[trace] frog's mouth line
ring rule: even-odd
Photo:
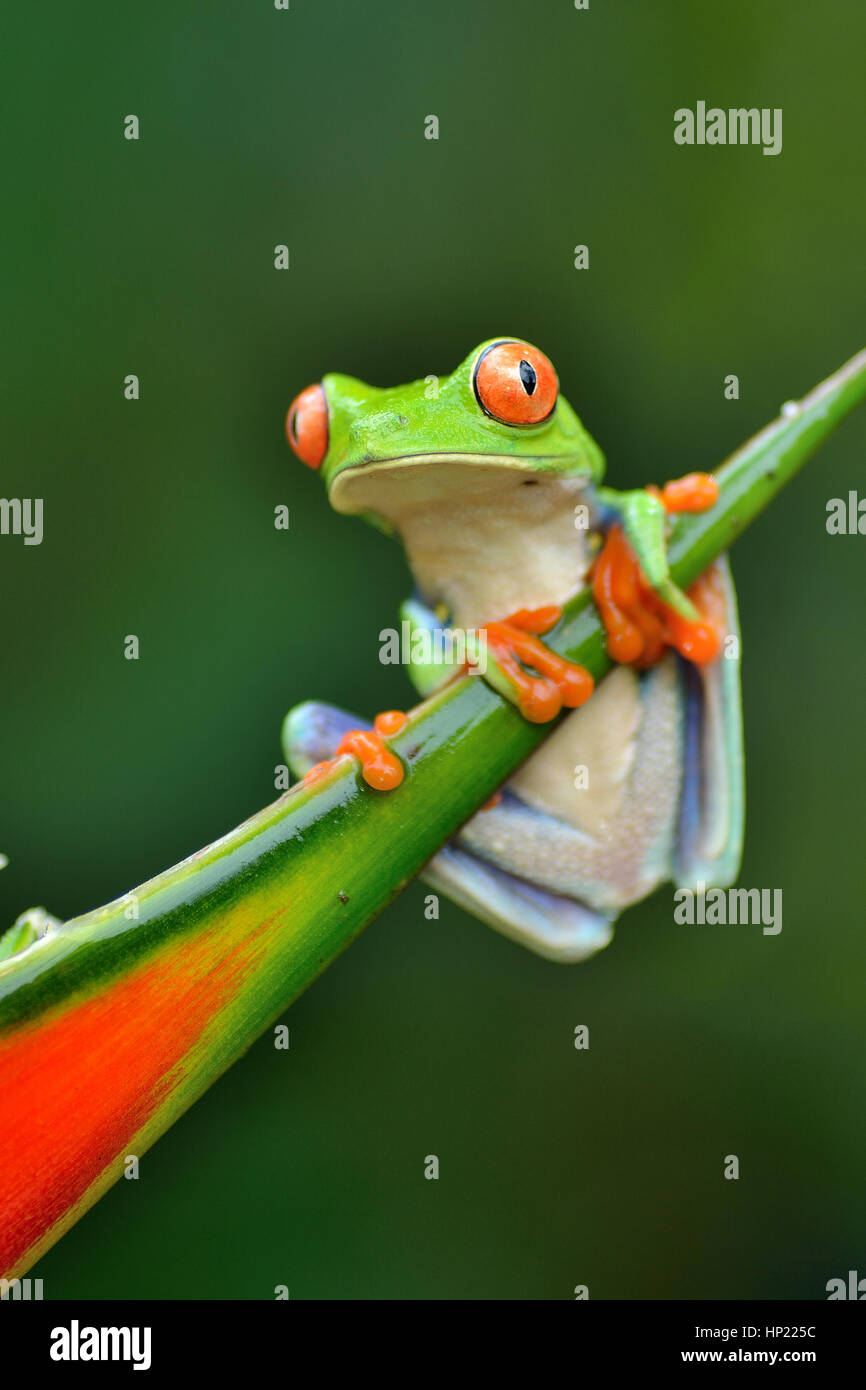
[[[588,485],[592,472],[575,457],[550,455],[520,456],[438,451],[363,461],[340,470],[328,485],[329,499],[335,510],[344,514],[383,510],[385,475],[392,474],[393,500],[401,508],[439,502],[445,497],[449,486],[459,495],[468,492],[493,494],[511,486],[549,484],[563,479],[577,485]]]

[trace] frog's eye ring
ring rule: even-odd
[[[291,447],[302,462],[314,469],[320,468],[328,447],[328,409],[324,389],[320,384],[314,384],[302,391],[290,405],[286,418],[286,436]]]
[[[543,353],[526,343],[513,340],[505,340],[490,345],[478,358],[473,371],[473,389],[484,412],[499,422],[511,425],[535,425],[547,420],[555,408],[558,392],[558,380],[553,366]]]

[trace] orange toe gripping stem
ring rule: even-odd
[[[376,716],[373,730],[352,730],[343,735],[334,757],[311,768],[303,779],[303,785],[309,785],[317,781],[334,767],[341,756],[350,755],[357,757],[361,764],[362,776],[369,786],[380,791],[391,791],[401,784],[404,774],[402,763],[385,745],[384,738],[398,733],[407,723],[408,716],[400,711],[393,710],[384,712]]]
[[[526,719],[535,723],[548,722],[559,714],[563,707],[574,708],[583,704],[593,692],[594,684],[591,674],[583,667],[560,656],[539,640],[539,636],[555,626],[562,614],[561,607],[549,605],[535,610],[522,609],[503,620],[486,624],[484,630],[489,650],[514,690],[518,707]]]
[[[667,483],[661,491],[651,486],[647,490],[660,497],[668,513],[698,513],[710,509],[718,499],[719,489],[716,479],[710,474],[695,472]]]
[[[699,577],[686,593],[702,617],[692,622],[662,601],[645,579],[620,525],[611,528],[591,571],[593,595],[607,634],[607,651],[612,660],[642,669],[657,663],[667,647],[674,647],[682,656],[697,664],[707,664],[719,654],[723,621],[723,598],[712,570]],[[718,484],[710,475],[695,473],[669,483],[662,489],[647,489],[661,499],[669,513],[705,511],[714,504],[718,496]]]

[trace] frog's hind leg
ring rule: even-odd
[[[288,766],[295,777],[302,778],[315,766],[333,756],[343,737],[353,730],[372,727],[369,723],[339,708],[315,701],[308,701],[289,710],[284,721],[282,732],[282,744]]]
[[[577,901],[549,892],[496,867],[453,845],[447,845],[435,855],[421,875],[426,883],[493,928],[544,957],[562,963],[578,963],[606,946],[612,938],[614,915],[598,912]]]
[[[722,637],[722,652],[714,662],[700,667],[682,662],[685,696],[684,776],[673,874],[678,886],[694,888],[698,881],[713,887],[728,887],[738,873],[742,850],[744,822],[744,758],[740,684],[739,629],[736,598],[726,556],[714,562],[696,587],[699,605],[709,612]]]
[[[350,716],[310,702],[291,711],[284,722],[283,739],[289,764],[296,772],[304,766],[303,781],[309,784],[328,774],[336,760],[347,755],[358,759],[363,778],[371,788],[383,792],[392,791],[403,782],[404,766],[383,740],[400,731],[408,720],[402,711],[390,710],[377,715],[373,725],[353,723]],[[309,763],[308,749],[328,744],[335,757]],[[332,742],[331,733],[338,728],[343,730],[335,746]]]
[[[489,925],[545,957],[562,962],[579,962],[608,944],[613,934],[612,922],[616,914],[594,911],[581,903],[533,885],[451,844],[440,850],[428,864],[421,876],[428,884]],[[283,742],[286,759],[294,775],[302,778],[318,763],[331,757],[347,731],[362,727],[363,721],[339,708],[316,702],[307,702],[288,712],[283,728]]]
[[[684,704],[678,657],[671,653],[645,674],[618,665],[604,680],[586,706],[568,715],[508,783],[500,803],[472,817],[459,832],[460,847],[550,893],[579,902],[600,913],[613,915],[650,894],[671,875],[682,784]]]

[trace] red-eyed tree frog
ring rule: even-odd
[[[490,925],[551,959],[579,961],[608,943],[616,915],[671,878],[681,887],[728,886],[740,866],[744,812],[737,603],[726,559],[717,562],[686,595],[674,585],[667,567],[666,538],[669,513],[709,508],[717,497],[714,479],[699,473],[658,488],[620,492],[601,486],[605,458],[559,390],[555,368],[540,350],[517,338],[484,341],[451,375],[384,390],[336,373],[302,392],[289,407],[285,425],[290,445],[305,464],[321,472],[335,510],[363,516],[402,541],[417,590],[401,611],[413,630],[479,629],[487,636],[487,679],[533,722],[570,712],[489,806],[475,815],[425,869],[425,880]],[[312,780],[332,755],[357,755],[370,786],[397,795],[404,769],[386,742],[406,718],[394,710],[378,717],[372,729],[333,707],[308,703],[289,713],[283,732],[287,759],[294,773]],[[541,639],[559,620],[562,604],[584,584],[591,584],[615,667],[594,692],[590,674],[554,653]],[[426,659],[410,663],[409,676],[424,697],[458,673],[453,663]]]

